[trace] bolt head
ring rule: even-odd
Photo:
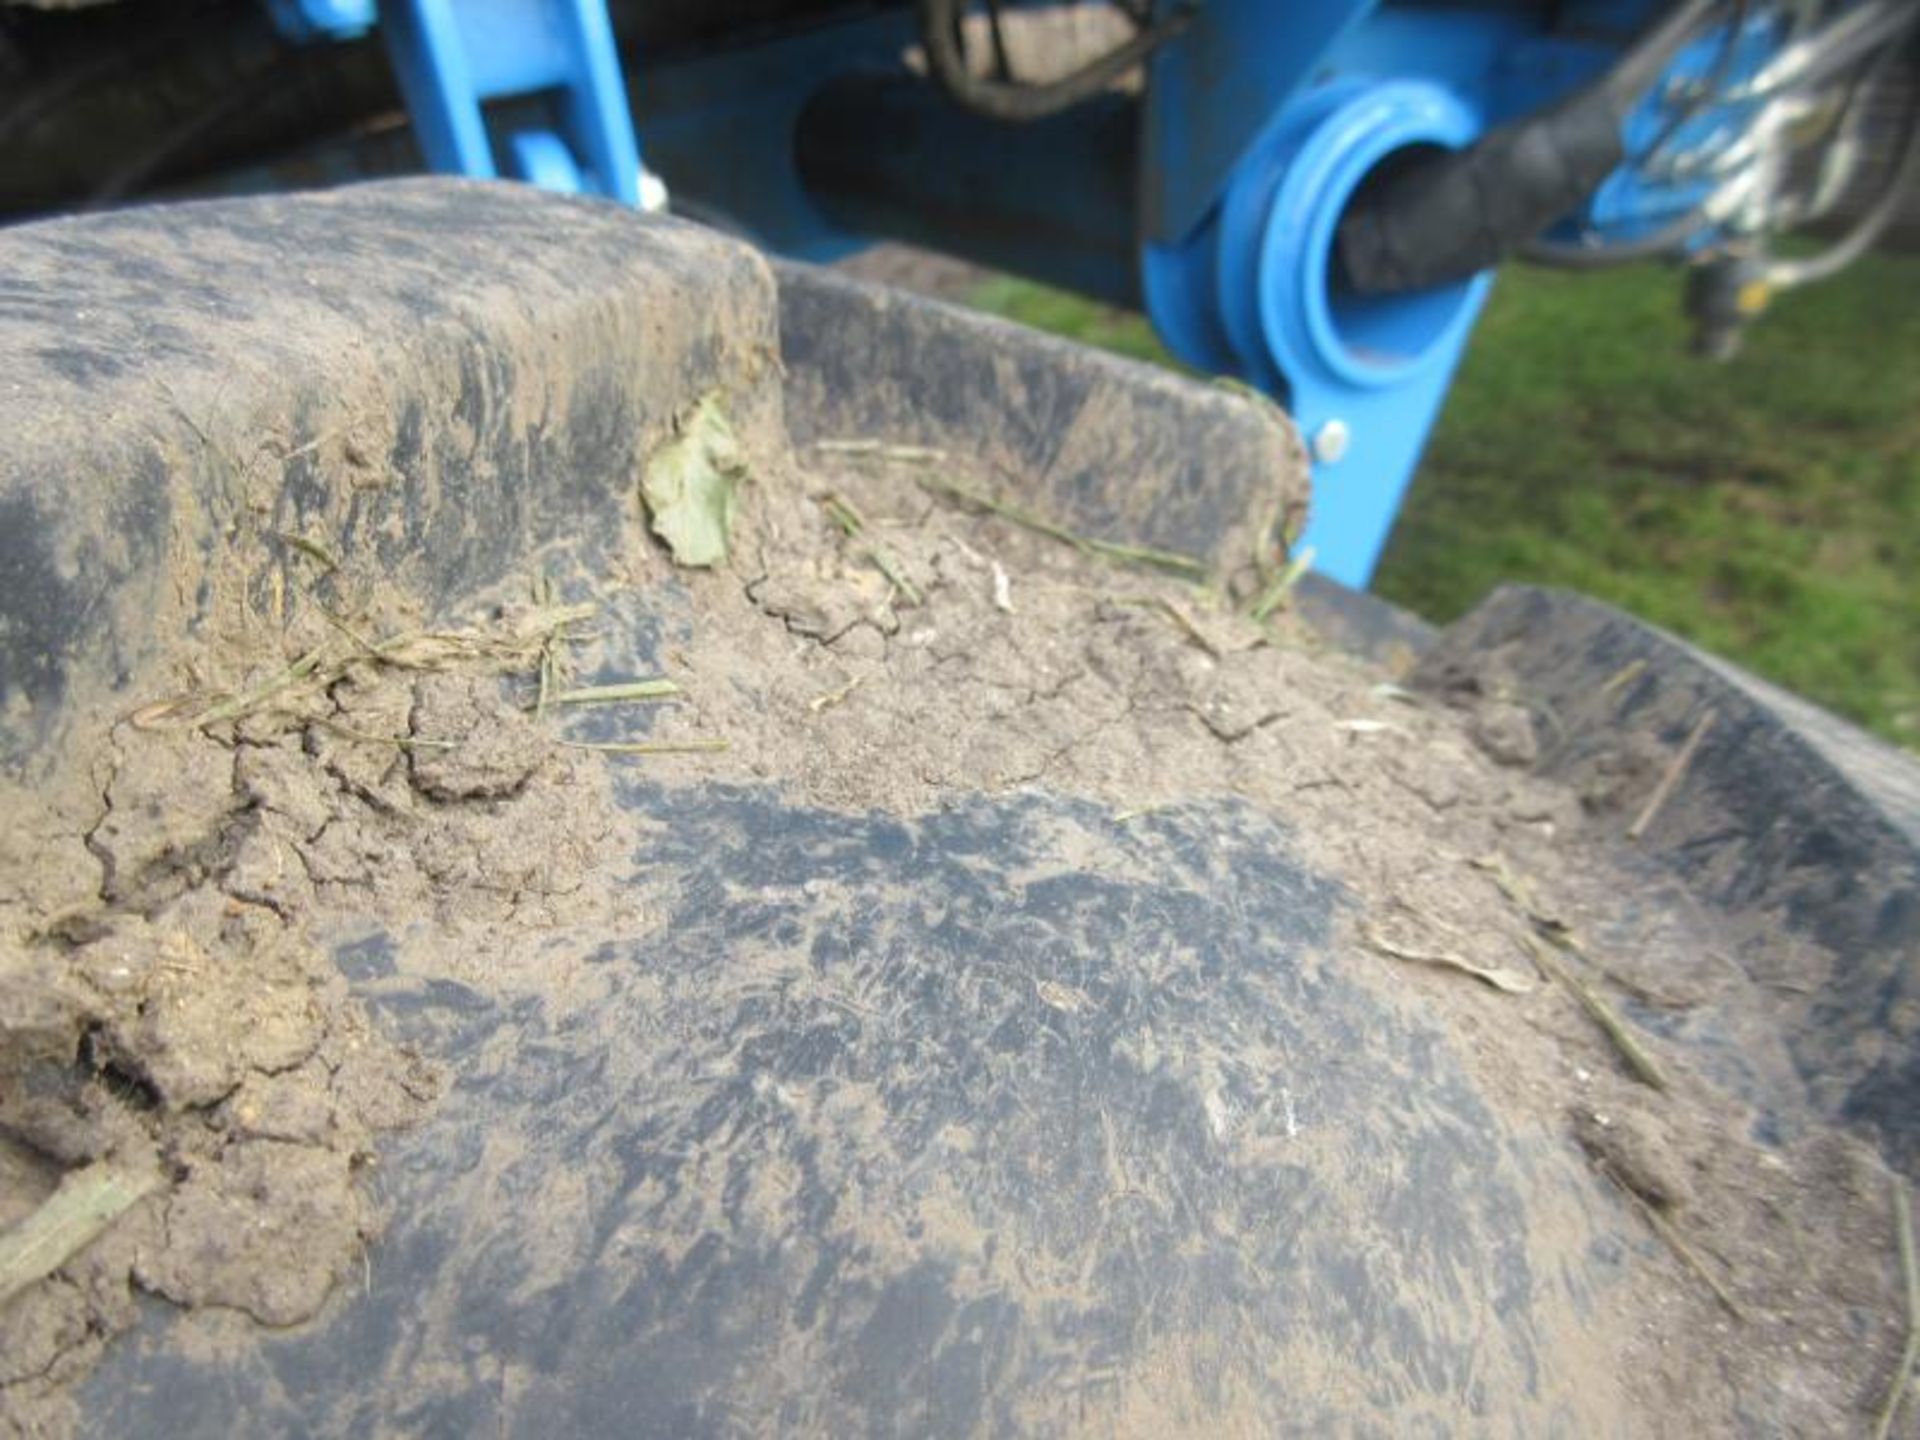
[[[1343,420],[1333,419],[1322,424],[1312,437],[1311,450],[1314,459],[1325,466],[1338,463],[1347,453],[1351,438],[1347,424]]]

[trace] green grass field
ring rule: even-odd
[[[1438,622],[1456,617],[1502,579],[1564,585],[1619,604],[1911,747],[1920,747],[1920,258],[1870,260],[1827,285],[1783,297],[1730,366],[1708,365],[1689,356],[1676,273],[1651,268],[1575,277],[1510,267],[1497,285],[1375,582],[1379,593]],[[979,307],[1139,358],[1166,359],[1143,320],[1018,281],[992,279],[968,298]]]

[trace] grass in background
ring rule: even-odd
[[[1159,342],[1148,322],[1140,315],[1092,301],[1078,295],[1002,274],[981,282],[960,299],[963,304],[1130,358],[1186,370]]]
[[[1689,356],[1677,274],[1658,268],[1572,276],[1510,268],[1497,285],[1375,580],[1378,593],[1438,622],[1452,620],[1504,579],[1566,586],[1618,604],[1909,746],[1920,746],[1920,259],[1872,259],[1826,285],[1783,297],[1730,366],[1708,365]],[[1167,360],[1142,319],[1023,282],[995,278],[968,297],[979,307],[1139,359]]]

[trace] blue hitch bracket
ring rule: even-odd
[[[1398,154],[1438,146],[1453,149],[1472,143],[1482,128],[1479,116],[1448,87],[1423,79],[1378,81],[1344,81],[1308,89],[1285,107],[1231,174],[1222,199],[1189,237],[1177,245],[1144,247],[1143,282],[1149,311],[1160,333],[1180,357],[1202,368],[1238,375],[1286,402],[1307,444],[1315,482],[1309,521],[1295,552],[1311,548],[1318,571],[1357,589],[1367,585],[1492,280],[1490,274],[1407,296],[1362,296],[1343,289],[1333,252],[1338,221],[1363,183]]]
[[[605,0],[395,0],[382,8],[382,27],[425,156],[433,169],[484,178],[499,174],[482,106],[488,100],[538,95],[547,99],[558,127],[520,127],[505,138],[509,173],[550,190],[598,194],[636,207],[640,200],[640,155]]]
[[[374,28],[377,19],[375,0],[265,0],[265,8],[274,27],[287,40],[299,45],[325,40],[346,40],[360,37]]]
[[[557,192],[597,194],[635,207],[641,203],[641,158],[606,0],[386,0],[377,17],[424,157],[433,171],[497,179],[503,166],[509,175]],[[288,39],[346,38],[363,33],[375,22],[374,0],[268,0],[269,15]],[[514,99],[544,102],[547,123],[508,123],[497,150],[484,107],[487,102]]]

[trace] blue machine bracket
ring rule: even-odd
[[[561,192],[598,194],[637,207],[641,202],[641,159],[606,0],[386,0],[378,17],[421,149],[432,170],[491,179],[503,173]],[[269,13],[282,33],[297,41],[362,34],[374,21],[374,0],[268,0]],[[533,101],[545,110],[540,122],[510,125],[499,138],[490,132],[484,105],[501,100]]]
[[[374,0],[266,0],[267,12],[276,29],[289,41],[304,44],[322,40],[344,40],[358,37],[373,29],[377,18]]]
[[[1200,367],[1240,375],[1284,399],[1307,441],[1314,461],[1315,498],[1300,546],[1313,548],[1316,568],[1344,584],[1365,588],[1489,286],[1489,275],[1415,295],[1369,298],[1343,292],[1334,272],[1333,251],[1337,221],[1364,180],[1397,153],[1428,147],[1461,148],[1480,132],[1480,118],[1446,87],[1424,80],[1339,82],[1307,90],[1283,111],[1231,174],[1224,197],[1189,240],[1177,246],[1146,246],[1142,268],[1148,307],[1161,335],[1182,358]]]
[[[482,107],[487,100],[537,96],[547,101],[557,128],[527,127],[509,134],[504,147],[508,173],[551,189],[595,193],[632,205],[639,205],[640,155],[605,0],[396,0],[382,8],[382,27],[423,151],[433,169],[489,179],[501,173]]]
[[[1484,130],[1556,102],[1607,68],[1656,7],[1650,0],[1574,0],[1564,25],[1547,26],[1537,9],[1496,3],[1431,6],[1401,0],[1207,0],[1184,35],[1154,58],[1146,96],[1140,200],[1142,290],[1161,337],[1188,363],[1241,377],[1283,400],[1298,421],[1313,456],[1314,500],[1305,536],[1322,571],[1354,587],[1367,585],[1490,284],[1486,275],[1422,293],[1365,297],[1343,289],[1332,256],[1339,218],[1365,179],[1403,150],[1470,145]],[[1713,70],[1736,82],[1764,63],[1782,41],[1773,19],[1755,15],[1730,42],[1724,30],[1706,32],[1685,49],[1622,128],[1628,160],[1559,231],[1562,242],[1631,238],[1693,211],[1719,180],[1689,166],[1734,164],[1744,123],[1727,124],[1729,103],[1676,111]],[[1708,216],[1695,244],[1716,233]]]
[[[916,35],[904,4],[658,65],[639,94],[651,148],[693,206],[779,250],[825,259],[858,247],[866,230],[900,234],[899,205],[933,218],[933,244],[968,226],[975,257],[1129,303],[1139,294],[1167,345],[1193,366],[1249,380],[1288,406],[1311,451],[1315,498],[1304,536],[1324,574],[1359,588],[1368,584],[1492,279],[1487,274],[1419,293],[1364,296],[1343,284],[1334,257],[1338,223],[1362,185],[1411,151],[1469,146],[1487,129],[1555,102],[1606,68],[1657,0],[1571,0],[1565,25],[1506,0],[1204,0],[1177,38],[1152,58],[1137,124],[1118,95],[1017,132],[956,110],[927,85],[903,101],[882,81],[910,79],[901,57]],[[557,190],[586,190],[637,204],[644,174],[605,0],[379,0],[379,19],[429,164],[475,177],[508,173]],[[1720,33],[1699,36],[1624,126],[1628,154],[1649,163],[1623,166],[1562,229],[1562,240],[1631,236],[1691,210],[1712,184],[1695,166],[1730,165],[1720,105],[1678,109],[1711,72],[1742,79],[1779,45],[1770,22],[1755,16],[1727,48]],[[377,0],[264,0],[284,30],[299,39],[366,28]],[[864,128],[855,99],[913,119],[918,129]],[[877,148],[888,152],[863,169],[818,161]],[[802,166],[803,140],[834,137]],[[1163,15],[1182,0],[1154,0]]]

